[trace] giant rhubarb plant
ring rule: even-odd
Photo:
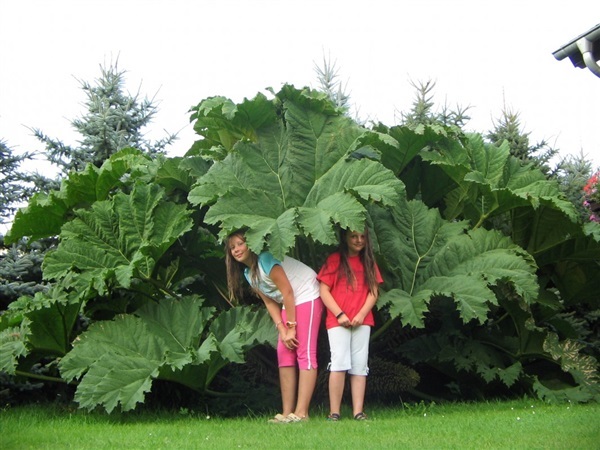
[[[551,253],[575,238],[588,258],[596,254],[598,245],[577,226],[575,209],[559,195],[556,186],[544,179],[540,172],[524,166],[509,155],[507,146],[489,146],[477,135],[463,135],[460,130],[435,125],[412,128],[378,126],[372,130],[363,129],[337,111],[320,94],[285,86],[271,102],[261,95],[237,105],[224,98],[210,98],[194,108],[195,129],[204,137],[190,154],[202,154],[217,161],[190,192],[190,203],[207,206],[206,222],[220,225],[222,236],[234,228],[247,227],[250,247],[257,251],[267,247],[278,256],[288,253],[300,235],[324,244],[333,244],[335,226],[358,228],[366,220],[372,228],[387,282],[379,306],[387,320],[373,335],[375,341],[384,340],[397,327],[425,328],[422,335],[400,347],[417,363],[427,363],[461,380],[461,371],[476,373],[485,384],[498,380],[512,388],[518,382],[546,397],[582,400],[597,396],[596,371],[590,371],[588,357],[570,352],[568,360],[560,358],[559,345],[569,345],[571,335],[558,336],[547,328],[550,315],[535,316],[541,301],[545,308],[557,308],[558,302],[540,294],[537,259],[549,258]],[[557,391],[541,389],[543,382],[553,384],[530,369],[531,361],[551,361],[558,360],[553,367],[571,373],[577,387],[566,385]],[[493,218],[511,216],[513,228],[509,234],[493,229]],[[566,226],[568,231],[546,228],[552,216]],[[538,229],[526,229],[525,217],[536,217]],[[390,174],[404,179],[414,200],[407,201],[404,185]],[[439,330],[427,322],[446,315]]]
[[[165,379],[183,384],[202,393],[210,392],[210,383],[226,364],[243,362],[245,351],[252,346],[273,340],[274,333],[266,313],[243,306],[224,313],[211,305],[216,302],[205,300],[212,292],[207,289],[200,295],[186,295],[190,284],[203,275],[202,262],[207,269],[215,263],[205,263],[214,253],[214,239],[207,241],[199,226],[192,230],[192,211],[185,200],[192,177],[205,172],[207,163],[195,157],[151,160],[130,148],[114,155],[99,168],[88,166],[84,172],[72,175],[63,183],[60,191],[35,197],[27,208],[20,212],[11,231],[12,238],[60,233],[60,244],[43,260],[44,277],[54,283],[51,291],[14,302],[3,316],[0,343],[2,350],[1,369],[10,374],[36,376],[29,371],[32,362],[41,357],[60,357],[60,373],[64,380],[78,382],[75,398],[81,406],[91,409],[100,404],[109,412],[118,407],[127,411],[142,402],[154,379]],[[82,335],[74,325],[80,313],[92,323]],[[42,217],[53,218],[39,227]],[[196,282],[196,289],[209,284]]]
[[[220,224],[221,236],[237,228],[246,227],[249,246],[257,252],[266,247],[279,258],[287,254],[294,245],[298,236],[303,236],[324,244],[336,243],[335,226],[357,229],[362,227],[366,218],[365,204],[371,202],[387,205],[397,204],[403,191],[403,184],[387,169],[378,162],[367,158],[361,158],[363,147],[357,139],[365,130],[335,109],[327,99],[326,95],[286,86],[269,102],[262,94],[237,106],[222,98],[207,99],[194,109],[195,129],[211,143],[213,153],[227,156],[215,163],[190,192],[189,199],[192,204],[209,206],[205,219],[208,224]]]
[[[382,302],[388,302],[389,319],[374,337],[384,334],[389,327],[404,325],[428,329],[418,337],[398,349],[416,363],[426,362],[459,380],[461,371],[474,372],[488,384],[497,379],[510,388],[518,382],[547,399],[586,401],[600,396],[595,361],[576,340],[581,338],[567,316],[574,305],[588,305],[597,308],[599,243],[596,231],[586,229],[577,223],[578,216],[573,205],[562,198],[555,182],[546,180],[538,170],[522,165],[510,155],[506,144],[496,146],[484,143],[478,134],[451,139],[453,131],[426,127],[414,131],[401,126],[384,131],[397,140],[397,146],[371,139],[371,143],[382,152],[388,165],[398,171],[397,162],[421,140],[422,147],[407,173],[419,173],[420,190],[412,189],[437,206],[440,210],[429,210],[419,201],[404,202],[386,211],[374,208],[372,214],[383,259],[390,271],[391,288],[382,297]],[[505,233],[493,229],[497,222]],[[440,185],[446,187],[445,195],[441,195]],[[572,382],[563,382],[567,372]]]
[[[416,364],[435,368],[458,389],[498,381],[509,388],[521,385],[547,399],[587,400],[599,397],[595,361],[577,341],[582,336],[562,314],[579,301],[592,306],[597,303],[599,244],[598,224],[578,225],[575,211],[540,173],[518,164],[505,146],[489,146],[480,137],[437,125],[365,129],[346,117],[320,93],[287,85],[269,98],[261,94],[237,104],[223,97],[208,98],[193,108],[194,129],[201,136],[184,158],[140,162],[134,155],[116,155],[111,168],[91,169],[68,180],[60,192],[35,199],[14,224],[12,238],[61,233],[61,244],[44,264],[45,276],[56,279],[59,289],[34,303],[15,305],[14,314],[3,320],[2,346],[12,354],[0,360],[2,367],[14,368],[27,352],[40,314],[48,304],[61,306],[48,314],[59,317],[67,305],[63,329],[68,329],[76,310],[92,305],[110,305],[112,321],[96,321],[70,350],[71,339],[58,336],[60,326],[46,330],[65,356],[60,366],[64,377],[81,381],[77,396],[82,406],[129,409],[141,401],[155,378],[174,380],[206,393],[218,370],[227,362],[241,362],[244,349],[274,337],[263,309],[257,314],[240,307],[221,315],[209,302],[183,288],[190,271],[207,271],[216,264],[201,259],[216,250],[211,233],[224,237],[231,230],[246,227],[249,246],[256,251],[267,248],[279,258],[307,244],[311,247],[313,268],[335,244],[336,228],[370,226],[386,282],[378,306],[383,320],[373,334],[374,351],[383,347]],[[406,328],[414,332],[399,345],[384,342]],[[52,213],[51,218],[39,230],[34,222]],[[123,372],[113,370],[112,361],[118,361]],[[178,328],[182,319],[188,331]],[[22,342],[16,335],[31,336]]]

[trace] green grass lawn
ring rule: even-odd
[[[413,405],[402,408],[375,408],[368,411],[370,420],[365,422],[354,422],[346,410],[341,422],[326,422],[324,411],[316,411],[307,423],[276,425],[267,423],[268,417],[258,417],[250,413],[240,419],[211,417],[204,413],[185,411],[179,413],[139,411],[131,413],[106,415],[98,412],[88,413],[84,411],[50,406],[29,405],[2,409],[0,413],[0,446],[1,450],[20,449],[232,449],[240,448],[265,449],[335,448],[344,449],[576,449],[588,450],[600,449],[600,404],[576,405],[549,405],[534,400],[438,405]]]

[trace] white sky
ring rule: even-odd
[[[565,155],[583,152],[600,167],[600,79],[587,70],[574,68],[569,60],[557,61],[551,53],[600,22],[600,1],[514,0],[501,1],[385,0],[153,0],[0,0],[0,138],[17,152],[43,149],[27,127],[32,127],[72,145],[78,139],[69,122],[85,113],[83,93],[77,80],[93,81],[100,76],[99,64],[114,62],[118,56],[119,68],[127,70],[126,89],[134,94],[137,90],[160,101],[159,113],[147,131],[152,140],[180,130],[180,139],[170,148],[171,155],[182,155],[196,139],[189,121],[188,109],[210,95],[223,95],[237,102],[272,87],[277,90],[286,82],[298,87],[318,85],[314,68],[327,54],[334,60],[361,116],[395,125],[395,111],[409,111],[415,92],[409,81],[436,80],[435,105],[472,106],[468,129],[484,133],[493,128],[492,120],[499,117],[503,104],[520,113],[521,122],[533,143],[545,138]]]

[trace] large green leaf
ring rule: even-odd
[[[118,316],[115,320],[95,323],[78,338],[72,351],[61,360],[60,365],[61,375],[67,380],[82,377],[75,398],[79,402],[81,407],[91,409],[97,405],[103,405],[109,413],[120,403],[123,410],[133,409],[138,402],[143,402],[145,393],[149,391],[153,379],[158,377],[161,366],[170,365],[177,369],[192,361],[199,336],[212,314],[211,309],[205,310],[201,309],[202,299],[192,297],[178,301],[166,299],[158,304],[152,303],[140,309],[138,318],[132,315]]]
[[[226,99],[209,99],[206,108],[210,109],[211,125],[221,127],[231,139],[243,127],[245,140],[238,140],[225,159],[216,162],[191,191],[188,198],[192,204],[209,205],[205,220],[211,224],[220,224],[222,229],[221,237],[233,229],[247,226],[251,230],[248,241],[251,248],[259,252],[266,244],[276,256],[281,257],[293,246],[298,235],[304,235],[324,244],[333,244],[335,240],[335,225],[357,229],[364,226],[365,212],[363,202],[375,202],[386,205],[392,205],[398,202],[403,190],[402,183],[378,162],[367,159],[348,158],[359,144],[356,139],[366,131],[331,107],[324,97],[307,90],[298,90],[286,85],[277,95],[273,103],[281,113],[269,115],[257,123],[239,117],[240,112],[266,109],[263,96],[259,96],[253,101],[247,101],[235,108]],[[229,148],[227,142],[222,142],[223,147]],[[254,132],[247,131],[256,126]],[[202,102],[200,110],[205,110]]]
[[[210,336],[216,351],[212,352],[201,371],[202,377],[197,374],[191,385],[188,374],[182,374],[188,379],[180,380],[185,384],[199,388],[207,389],[220,370],[231,362],[236,363],[245,363],[245,351],[257,345],[266,343],[274,346],[277,338],[277,333],[272,324],[272,320],[264,308],[257,310],[246,307],[236,307],[220,314],[210,325]]]
[[[78,318],[78,314],[80,310],[80,305],[72,303],[62,304],[58,302],[54,302],[48,307],[28,313],[27,316],[31,321],[31,336],[29,337],[28,344],[37,351],[52,356],[62,356],[70,349],[72,336],[71,332]]]
[[[177,205],[164,200],[164,191],[160,186],[153,184],[136,183],[131,194],[118,193],[113,199],[94,203],[91,209],[78,211],[78,217],[63,227],[62,240],[56,251],[48,254],[43,264],[44,276],[48,279],[61,279],[73,271],[85,274],[96,291],[102,294],[107,292],[107,284],[114,282],[123,287],[128,288],[134,278],[149,279],[157,261],[176,239],[191,228],[190,213],[184,205]]]
[[[230,362],[244,362],[244,352],[256,344],[265,342],[274,335],[274,330],[265,309],[253,313],[247,308],[237,308],[217,316],[214,307],[203,307],[203,299],[194,296],[176,300],[165,298],[160,301],[146,304],[133,315],[120,315],[113,320],[94,323],[76,341],[74,347],[61,361],[59,367],[64,380],[81,379],[75,397],[81,407],[91,409],[100,404],[109,412],[119,405],[124,410],[133,409],[137,403],[143,403],[145,395],[151,388],[154,379],[165,379],[177,382],[201,391],[206,390],[220,369]]]
[[[274,327],[270,317],[262,308],[257,310],[245,307],[235,307],[223,313],[211,324],[210,329],[219,341],[223,341],[227,335],[234,329],[237,328],[243,346],[248,347],[257,344],[262,344],[269,343],[272,347],[276,345],[278,334]]]
[[[263,95],[259,94],[252,100],[245,99],[241,104],[237,105],[230,100],[223,97],[213,97],[206,99],[193,109],[191,120],[195,121],[194,130],[204,138],[203,148],[209,148],[215,145],[220,145],[229,151],[237,141],[244,139],[255,140],[259,130],[273,123],[277,114],[276,106]]]
[[[420,201],[403,202],[396,208],[385,210],[381,208],[369,208],[369,212],[373,220],[377,238],[381,252],[387,264],[399,280],[395,287],[401,288],[409,295],[414,295],[417,291],[417,287],[421,273],[435,255],[443,249],[447,242],[458,237],[466,231],[467,222],[449,222],[444,220],[437,210],[427,208]]]
[[[186,297],[182,300],[166,299],[157,304],[148,304],[139,309],[136,313],[150,328],[155,336],[159,337],[165,342],[165,354],[166,362],[175,369],[180,369],[188,364],[202,362],[198,361],[195,346],[199,336],[215,312],[214,308],[205,307],[198,310],[198,306],[202,304],[202,300],[191,297]],[[177,324],[176,328],[173,324]]]
[[[75,401],[79,403],[80,407],[92,410],[98,405],[102,405],[109,413],[120,404],[123,411],[133,410],[137,403],[143,403],[145,394],[151,390],[152,381],[158,374],[160,364],[156,361],[150,360],[142,356],[117,354],[116,353],[102,355],[89,370],[80,383],[74,397]]]
[[[19,358],[28,354],[28,350],[26,346],[27,340],[30,333],[29,327],[30,323],[28,319],[25,319],[17,326],[6,328],[0,331],[0,372],[14,375]]]
[[[370,145],[381,152],[382,163],[396,174],[400,174],[421,152],[425,150],[453,145],[457,139],[457,131],[436,124],[420,125],[416,127],[400,126],[387,127],[379,123],[375,128],[373,133],[367,133],[358,140],[364,145]]]
[[[157,376],[159,368],[165,362],[164,353],[166,346],[163,340],[149,330],[146,323],[130,315],[119,316],[115,321],[106,321],[94,324],[78,338],[72,351],[63,358],[59,365],[62,377],[68,380],[78,378],[84,374],[76,392],[75,399],[81,407],[92,409],[98,404],[103,405],[109,413],[120,403],[124,410],[133,409],[137,402],[143,402],[144,395],[150,388],[152,378]]]
[[[577,215],[574,206],[560,197],[557,182],[547,180],[539,170],[523,165],[515,158],[511,156],[507,141],[498,146],[485,143],[479,134],[470,134],[464,146],[452,146],[434,147],[435,151],[425,152],[421,155],[425,160],[442,168],[445,173],[453,179],[457,187],[447,195],[445,216],[450,219],[463,215],[471,221],[473,225],[478,226],[486,219],[525,206],[537,209],[544,204],[551,204],[552,208],[563,213],[572,221],[576,221]]]
[[[51,192],[47,194],[40,193],[33,196],[26,207],[17,212],[10,231],[5,235],[8,243],[16,242],[21,238],[27,236],[34,240],[45,237],[59,235],[62,225],[72,218],[73,210],[80,208],[88,208],[96,201],[107,199],[110,192],[116,187],[124,185],[123,178],[125,174],[134,172],[140,167],[147,168],[150,163],[149,159],[138,150],[127,148],[113,155],[99,168],[89,164],[83,171],[70,173],[67,178],[62,181],[60,190]]]
[[[16,243],[21,238],[27,236],[33,240],[56,235],[60,232],[60,228],[66,221],[65,216],[69,210],[69,206],[66,201],[64,192],[53,192],[48,194],[40,193],[36,194],[31,198],[27,207],[17,211],[11,228],[6,234],[5,239],[8,244]]]
[[[52,286],[47,291],[37,292],[33,298],[24,296],[9,304],[8,309],[1,314],[0,329],[0,343],[2,349],[1,365],[10,364],[12,368],[8,373],[13,373],[21,357],[34,354],[33,362],[35,358],[50,357],[60,357],[66,354],[71,348],[72,331],[79,316],[82,301],[74,283],[69,286],[75,289],[71,292],[66,292],[59,286]],[[29,370],[29,366],[22,369]]]
[[[464,224],[444,221],[435,210],[430,210],[420,202],[412,201],[387,211],[377,208],[370,209],[382,255],[388,267],[401,275],[392,282],[392,290],[382,295],[381,303],[390,302],[389,308],[392,318],[401,315],[405,325],[424,327],[423,318],[427,303],[433,296],[443,296],[453,299],[464,323],[474,319],[480,323],[485,321],[490,305],[497,303],[493,288],[499,280],[508,280],[525,300],[530,301],[536,296],[538,287],[535,275],[536,265],[528,254],[497,232],[479,229],[464,234]]]
[[[131,315],[120,315],[115,320],[98,322],[91,325],[89,329],[78,337],[74,343],[74,348],[60,362],[61,376],[68,381],[80,377],[99,360],[106,355],[117,355],[142,358],[154,362],[157,369],[164,361],[164,352],[166,348],[165,342],[156,333],[150,333],[145,322]]]

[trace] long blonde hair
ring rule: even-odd
[[[237,230],[228,235],[225,241],[225,259],[229,300],[233,302],[234,298],[240,300],[243,296],[243,285],[241,280],[243,275],[245,264],[237,261],[233,258],[230,247],[231,238],[238,237],[246,242],[244,231],[240,230]],[[251,284],[255,290],[254,286],[258,286],[259,273],[258,264],[258,256],[251,250],[250,255],[251,260],[250,269],[252,283]]]

